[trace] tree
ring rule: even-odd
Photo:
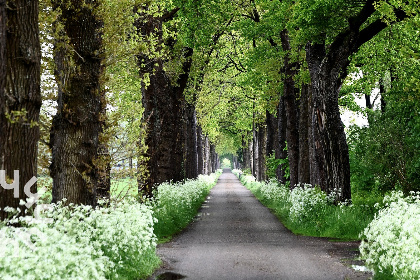
[[[395,189],[404,191],[407,195],[410,191],[418,190],[419,182],[419,151],[418,147],[419,139],[419,89],[418,84],[419,78],[419,39],[416,35],[418,31],[418,16],[395,25],[382,31],[374,38],[361,47],[360,52],[353,58],[350,66],[352,71],[359,73],[359,79],[346,83],[344,88],[346,92],[352,91],[357,92],[359,96],[368,95],[373,95],[372,107],[364,109],[369,121],[369,126],[361,128],[354,126],[349,129],[349,140],[352,188],[360,193],[371,192],[382,194]],[[386,101],[386,109],[380,108],[379,99]],[[380,87],[380,96],[371,92],[376,87]]]
[[[102,141],[101,136],[104,128],[105,112],[105,106],[103,82],[104,64],[104,53],[101,29],[104,23],[98,18],[98,12],[101,5],[99,1],[69,0],[54,1],[54,8],[61,11],[56,24],[56,34],[60,35],[56,39],[54,48],[55,72],[58,88],[58,108],[53,120],[50,143],[52,151],[52,163],[50,169],[53,180],[53,203],[66,198],[68,203],[95,205],[98,198],[109,195],[109,179],[107,162],[102,156],[107,154],[106,147]]]
[[[349,11],[356,9],[348,19],[348,25],[343,24],[339,33],[331,34],[328,39],[320,37],[306,45],[306,57],[311,78],[311,86],[316,118],[316,129],[320,136],[322,149],[320,148],[322,164],[326,171],[325,185],[320,186],[328,193],[336,192],[336,200],[351,199],[350,178],[350,169],[348,149],[344,128],[341,122],[338,104],[339,91],[347,74],[347,68],[350,62],[350,56],[358,51],[361,46],[371,39],[388,25],[379,18],[374,18],[375,9],[373,0],[369,0],[360,7],[349,6],[344,9]],[[405,18],[406,14],[399,9],[395,9],[396,17],[400,19]],[[333,25],[341,24],[338,22]]]
[[[19,180],[19,197],[14,199],[14,191],[0,188],[0,198],[1,218],[5,218],[7,213],[3,212],[5,206],[18,208],[20,199],[26,200],[27,196],[24,192],[24,186],[32,177],[37,175],[37,151],[39,135],[38,121],[41,104],[40,83],[40,61],[41,57],[38,24],[38,11],[39,1],[16,0],[14,1],[0,1],[0,170],[6,170],[6,181]],[[15,170],[19,170],[19,178],[13,178]],[[30,189],[31,193],[36,193],[36,183]]]
[[[191,64],[192,49],[183,49],[178,59],[182,59],[181,74],[175,73],[173,78],[165,71],[166,57],[143,52],[138,55],[138,63],[141,79],[148,77],[148,83],[142,82],[142,101],[144,109],[143,118],[146,128],[146,134],[145,143],[147,150],[144,156],[147,158],[145,163],[147,172],[144,179],[139,181],[139,190],[147,196],[152,196],[155,185],[169,180],[178,181],[184,179],[183,170],[183,107],[185,100],[183,93],[187,84],[189,71]],[[155,49],[157,53],[162,52],[165,44],[169,45],[169,49],[173,48],[173,38],[164,38],[163,29],[163,23],[171,19],[179,9],[175,9],[165,13],[161,16],[150,11],[145,6],[139,10],[140,18],[136,24],[143,38],[156,39],[150,41],[150,48]]]

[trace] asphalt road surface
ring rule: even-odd
[[[370,275],[355,271],[343,263],[344,252],[350,252],[351,243],[338,245],[325,239],[297,236],[288,231],[269,210],[260,203],[239,181],[229,170],[224,170],[216,186],[213,188],[196,219],[185,231],[173,238],[171,242],[163,244],[158,247],[158,252],[165,264],[151,279],[188,279],[201,280],[268,279],[285,280],[290,279],[303,280],[369,279]],[[349,257],[355,256],[350,253]]]

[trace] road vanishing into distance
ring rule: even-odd
[[[158,246],[158,252],[164,263],[162,267],[151,279],[157,279],[232,280],[237,279],[274,280],[314,280],[369,279],[372,275],[354,270],[344,260],[350,260],[357,255],[357,242],[331,242],[326,239],[300,236],[296,236],[284,227],[273,214],[256,199],[250,191],[246,189],[229,169],[225,169],[217,184],[210,193],[207,200],[203,205],[195,221],[181,233],[173,238],[172,241]]]

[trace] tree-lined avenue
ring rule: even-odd
[[[356,272],[342,264],[339,258],[329,255],[328,251],[333,249],[333,244],[323,239],[299,236],[294,235],[281,224],[276,217],[253,196],[228,169],[225,169],[217,184],[212,190],[207,201],[203,206],[195,222],[170,242],[162,245],[158,248],[158,252],[166,264],[158,274],[169,272],[182,275],[187,279],[280,279],[284,280],[289,279],[333,280],[342,279],[368,279],[367,275]]]

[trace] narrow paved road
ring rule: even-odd
[[[329,253],[333,249],[334,245],[324,239],[296,236],[288,231],[267,208],[262,205],[239,181],[229,170],[224,170],[217,184],[212,190],[197,219],[184,232],[177,236],[170,242],[159,246],[158,253],[164,261],[164,266],[157,274],[162,276],[153,279],[209,279],[213,280],[254,279],[285,279],[310,280],[368,279],[367,275],[352,270],[341,263],[339,258]],[[180,274],[183,278],[173,276]]]

